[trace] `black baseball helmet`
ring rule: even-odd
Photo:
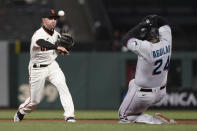
[[[148,30],[144,39],[149,41],[152,40],[156,39],[159,40],[159,32],[158,28],[154,27],[150,27]]]

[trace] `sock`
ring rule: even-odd
[[[25,115],[21,114],[18,110],[17,115],[19,118],[21,120],[22,120],[24,116]]]

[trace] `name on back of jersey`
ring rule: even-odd
[[[168,53],[170,53],[171,49],[171,45],[167,45],[167,46],[161,48],[157,50],[152,51],[153,57],[154,58],[155,58],[159,57]]]

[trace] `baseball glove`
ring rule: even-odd
[[[157,27],[157,20],[158,16],[154,14],[150,15],[149,15],[142,19],[144,20],[141,21],[148,21],[149,22],[149,26],[152,27]]]
[[[139,24],[143,27],[139,29],[141,30],[138,31],[139,35],[139,39],[143,40],[147,40],[147,38],[146,38],[148,34],[152,27],[157,27],[157,18],[158,16],[154,14],[153,15],[149,15],[145,17],[141,20]]]
[[[61,36],[58,41],[59,41],[59,44],[58,45],[63,47],[67,49],[69,51],[71,51],[75,43],[74,44],[74,40],[70,34],[66,33],[62,33]]]
[[[146,27],[141,28],[138,32],[139,36],[137,37],[141,40],[145,40],[145,38],[148,32],[148,28]]]

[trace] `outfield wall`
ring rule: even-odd
[[[118,109],[123,98],[127,90],[128,81],[134,77],[136,65],[136,56],[130,52],[126,53],[118,52],[111,53],[107,52],[72,52],[70,56],[59,56],[57,60],[59,63],[67,79],[67,83],[73,98],[76,109]],[[195,83],[196,73],[195,69],[197,57],[197,53],[173,53],[168,80],[168,97],[165,102],[162,102],[153,108],[181,108],[179,107],[188,108],[197,108],[197,99],[195,91],[196,89]],[[28,97],[28,71],[29,53],[16,53],[10,50],[10,57],[9,61],[10,65],[9,69],[10,73],[9,81],[10,85],[10,107],[16,107]],[[39,108],[61,109],[62,107],[60,103],[58,93],[54,86],[46,82],[45,88],[43,96],[44,96]],[[9,49],[13,50],[14,46]]]
[[[125,66],[121,61],[122,54],[116,53],[72,53],[70,56],[60,57],[58,59],[60,66],[65,74],[67,81],[68,86],[73,97],[74,102],[76,108],[81,109],[113,109],[118,107],[121,101],[121,88],[125,88],[124,75],[125,71],[121,69]],[[24,97],[28,96],[28,68],[27,70],[29,59],[29,55],[25,53],[20,54],[16,54],[13,58],[17,61],[13,67],[15,68],[15,72],[11,72],[11,76],[16,76],[11,78],[12,83],[15,82],[12,87],[9,88],[16,94],[12,94],[12,102],[13,106],[17,106],[21,102],[24,100]],[[55,106],[49,103],[56,101],[60,105],[57,91],[55,90],[53,86],[47,83],[45,89],[44,100],[50,104],[42,104],[42,108],[57,108],[56,102],[55,102]]]

